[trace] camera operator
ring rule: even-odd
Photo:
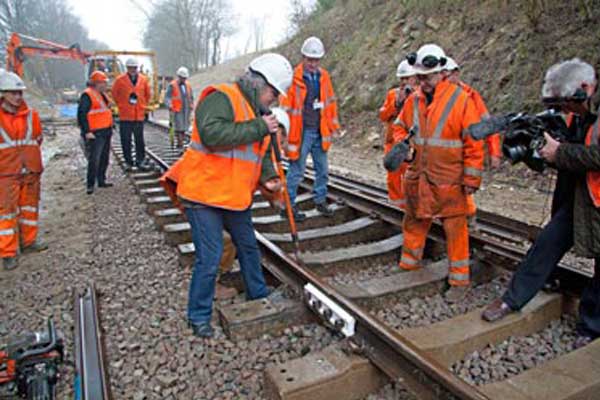
[[[592,66],[576,58],[552,66],[546,74],[542,90],[543,102],[554,106],[567,114],[569,137],[567,141],[562,143],[545,134],[546,143],[539,154],[559,171],[552,203],[552,219],[543,229],[519,266],[503,296],[490,304],[482,314],[483,319],[491,322],[499,320],[512,312],[518,311],[528,303],[543,286],[561,259],[573,246],[577,255],[595,259],[595,274],[590,285],[586,287],[581,297],[577,329],[580,336],[577,340],[576,347],[581,347],[600,335],[600,209],[600,148],[599,144],[600,122],[591,100],[597,88],[597,78]]]

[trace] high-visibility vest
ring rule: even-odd
[[[196,124],[194,124],[190,144],[183,156],[179,169],[179,181],[177,187],[177,195],[186,200],[215,207],[240,211],[249,208],[260,179],[262,160],[269,145],[269,138],[265,137],[262,141],[246,144],[224,149],[209,148],[203,144]],[[240,123],[255,119],[256,115],[250,104],[245,98],[237,84],[222,84],[209,87],[203,91],[197,106],[210,94],[216,91],[222,92],[228,97],[234,112],[234,123]]]
[[[417,131],[412,141],[416,151],[415,159],[409,166],[405,176],[404,187],[407,200],[407,210],[417,210],[416,214],[418,218],[435,217],[445,217],[467,214],[467,202],[463,186],[479,187],[482,179],[484,153],[482,142],[474,140],[465,133],[468,126],[479,121],[480,117],[472,100],[463,89],[445,80],[437,85],[433,101],[428,106],[420,89],[410,95],[394,125],[394,136],[404,136],[411,128]]]
[[[587,171],[586,178],[588,190],[595,206],[596,207],[600,207],[600,171]],[[600,145],[600,107],[598,110],[598,115],[595,122],[589,129],[586,136],[586,146],[596,145]]]
[[[474,103],[476,108],[480,115],[481,119],[489,118],[490,116],[486,105],[480,93],[476,90],[467,84],[463,82],[459,82],[459,86],[464,90],[470,95]],[[499,133],[498,133],[487,136],[485,142],[488,148],[488,152],[491,157],[502,157],[501,142],[501,138]]]
[[[290,117],[290,131],[288,137],[288,147],[287,155],[292,160],[296,160],[299,158],[302,141],[303,122],[302,117],[302,113],[307,92],[307,88],[303,78],[304,65],[301,63],[295,68],[293,82],[288,91],[287,96],[281,97],[280,101],[281,105],[288,113]],[[322,143],[322,149],[327,152],[331,145],[332,137],[340,128],[338,116],[336,99],[330,77],[326,69],[320,68],[320,95],[319,97],[322,108],[320,110],[321,117],[320,122],[320,131]]]
[[[0,176],[16,175],[26,173],[41,173],[43,170],[40,144],[42,137],[42,129],[38,113],[34,110],[29,108],[24,101],[16,114],[12,114],[5,111],[1,106],[2,99],[0,101]]]
[[[181,92],[179,86],[179,82],[176,78],[170,83],[171,87],[171,98],[170,111],[177,113],[182,111],[183,104],[183,100],[181,96]],[[191,108],[192,100],[192,96],[191,98],[192,90],[191,86],[188,81],[185,81],[187,103]]]
[[[113,122],[112,113],[103,97],[99,92],[89,86],[84,92],[88,95],[91,101],[91,106],[87,116],[87,121],[89,126],[89,130],[93,132],[95,131],[112,127]]]
[[[119,111],[119,119],[122,121],[144,121],[145,117],[146,109],[145,109],[151,98],[150,87],[147,79],[143,74],[138,74],[136,85],[133,85],[128,74],[124,73],[117,78],[113,84],[111,91],[113,98],[117,104]],[[130,98],[133,93],[137,96],[137,104],[130,104]]]

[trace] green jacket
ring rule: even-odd
[[[588,146],[582,144],[562,143],[557,150],[555,164],[558,169],[572,172],[577,174],[575,188],[573,218],[574,250],[578,256],[590,258],[600,258],[600,209],[595,207],[588,191],[586,177],[586,172],[591,171],[600,171],[600,146],[596,145]]]
[[[202,143],[208,147],[230,147],[262,141],[269,133],[266,123],[260,117],[244,122],[234,122],[234,114],[232,106],[227,96],[221,92],[214,92],[201,101],[195,112],[195,121]],[[273,165],[271,157],[271,148],[270,145],[262,161],[262,168],[260,182],[263,183],[278,176]],[[242,93],[253,109],[255,114],[259,116],[258,90],[247,86],[238,80]]]

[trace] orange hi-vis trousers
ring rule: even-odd
[[[0,258],[14,257],[18,254],[19,246],[25,247],[33,244],[36,240],[38,229],[38,208],[40,196],[40,182],[41,174],[25,174],[13,176],[0,177]]]
[[[387,173],[387,179],[388,195],[390,203],[403,210],[405,206],[406,202],[402,181],[405,173],[409,165],[405,163],[396,170],[397,171]]]
[[[467,196],[467,215],[470,217],[475,216],[476,214],[477,209],[476,204],[474,199],[474,195],[471,194]]]
[[[451,286],[464,286],[469,285],[469,239],[467,221],[467,216],[461,216],[442,218],[443,225],[446,237],[446,241],[449,264],[449,270],[448,281]],[[429,231],[433,219],[428,218],[424,219],[418,219],[413,216],[406,214],[403,221],[403,230],[404,240],[401,258],[399,265],[403,270],[415,270],[421,268],[421,261],[428,231]]]

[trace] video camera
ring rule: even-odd
[[[540,113],[533,115],[525,113],[512,113],[504,115],[492,116],[470,126],[467,131],[474,140],[482,140],[498,132],[502,133],[504,137],[502,149],[504,155],[514,164],[523,162],[534,171],[542,172],[547,165],[544,159],[540,156],[539,151],[545,144],[544,131],[559,141],[565,141],[568,136],[568,129],[562,114],[553,109],[549,109]]]

